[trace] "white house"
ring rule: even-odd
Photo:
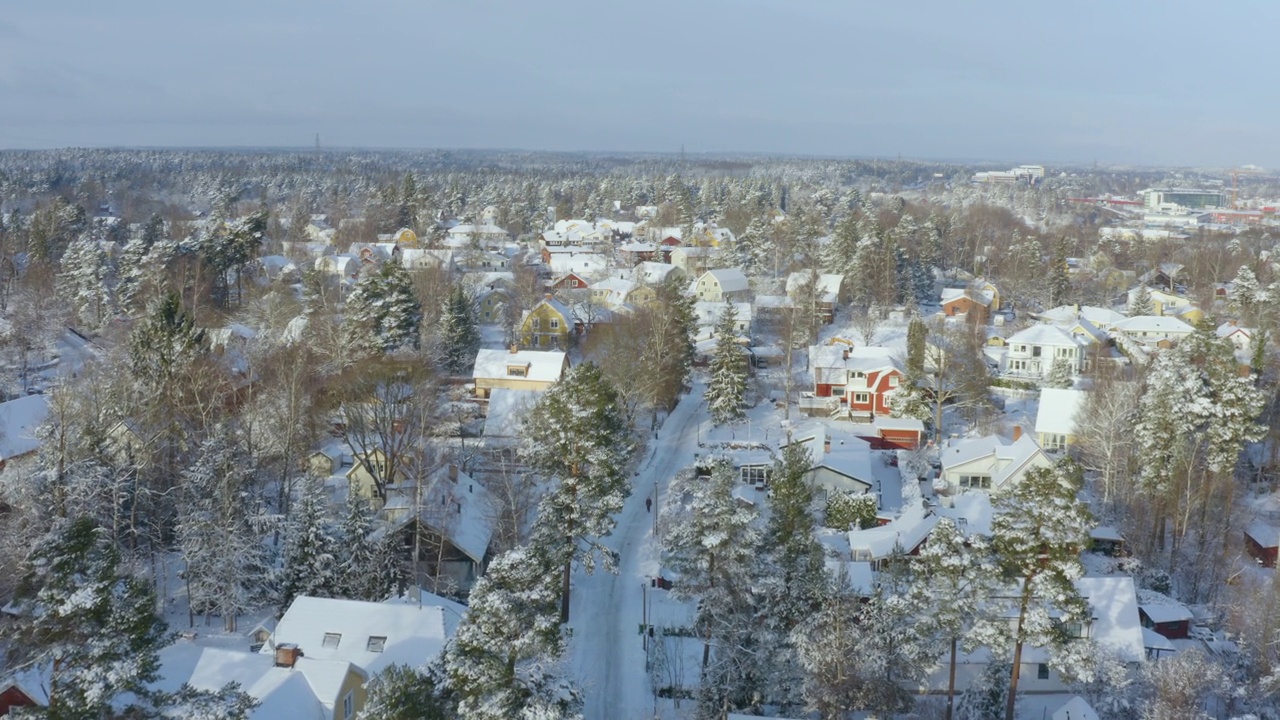
[[[745,300],[749,292],[749,285],[747,279],[740,269],[733,268],[724,268],[707,271],[697,279],[694,288],[694,293],[698,300],[704,301],[717,302],[728,300]]]
[[[1106,331],[1115,324],[1124,320],[1126,316],[1108,308],[1079,305],[1064,305],[1039,313],[1032,314],[1035,318],[1043,322],[1068,326],[1072,324],[1078,319],[1083,319],[1101,330]]]
[[[1154,346],[1163,341],[1176,342],[1190,335],[1195,330],[1192,326],[1175,317],[1154,316],[1137,316],[1131,317],[1113,326],[1112,332],[1148,346]]]
[[[1252,338],[1257,330],[1240,326],[1234,321],[1228,321],[1217,328],[1215,333],[1218,338],[1230,341],[1233,346],[1237,351],[1244,352],[1249,352],[1252,345]]]
[[[1018,481],[1029,471],[1035,468],[1049,468],[1053,463],[1036,442],[1028,436],[1022,436],[1019,428],[1015,428],[1015,438],[1011,440],[995,435],[976,438],[953,439],[940,450],[941,473],[939,479],[946,483],[950,496],[972,490],[998,492]]]
[[[1006,341],[1006,351],[1003,358],[1002,371],[1007,374],[1037,378],[1043,378],[1049,376],[1054,362],[1064,362],[1069,366],[1072,374],[1077,374],[1083,370],[1086,357],[1085,348],[1091,343],[1060,326],[1040,324],[1031,326],[1010,336]]]
[[[729,303],[725,302],[711,302],[704,301],[694,303],[694,314],[698,328],[714,328],[724,313]],[[739,334],[750,337],[753,319],[753,309],[751,304],[747,302],[733,302],[737,317],[736,328]]]

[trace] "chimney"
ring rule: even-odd
[[[286,668],[293,668],[300,657],[303,657],[303,652],[296,644],[288,643],[276,645],[275,654],[275,666]]]
[[[824,439],[824,453],[831,453],[831,439],[828,437]]]
[[[458,466],[455,464],[450,464],[448,467],[448,476],[450,481],[456,483],[458,479]]]
[[[552,293],[544,293],[544,299],[549,301],[550,300],[551,300],[553,296]]]
[[[849,351],[847,348],[842,351],[842,356],[844,360],[848,360],[849,358]]]
[[[510,353],[513,354],[517,354],[519,351],[519,346],[515,344],[514,344],[510,346]]]
[[[1021,439],[1023,431],[1021,425],[1014,425],[1012,437],[1015,442]]]

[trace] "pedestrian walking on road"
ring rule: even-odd
[[[651,497],[646,497],[646,512],[651,512],[652,502],[653,502]]]

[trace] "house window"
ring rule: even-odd
[[[990,489],[991,485],[991,476],[975,476],[965,475],[959,477],[959,485],[961,488],[980,489]]]
[[[576,279],[571,279],[569,285],[574,288],[579,288],[579,281]]]
[[[550,327],[553,331],[559,329],[560,325],[558,319],[552,318],[554,319],[550,319]]]
[[[527,366],[507,366],[507,375],[510,377],[527,377]]]
[[[371,652],[380,653],[384,651],[387,639],[385,636],[369,636],[366,651]]]
[[[899,386],[899,377],[895,375],[889,378],[888,384],[890,388],[895,388]]]
[[[540,319],[535,317],[531,321],[531,326],[534,331],[540,330]]]
[[[348,720],[354,716],[354,696],[353,691],[348,691],[344,696],[342,700],[343,716],[344,720]]]
[[[1042,352],[1042,348],[1039,346],[1032,346],[1031,353],[1032,357],[1041,357]]]
[[[864,404],[870,402],[870,394],[863,392],[853,393],[853,401],[856,403],[860,403]]]
[[[1055,451],[1066,449],[1067,441],[1066,436],[1062,434],[1046,433],[1043,436],[1043,445],[1046,450]]]
[[[861,371],[855,371],[849,374],[852,379],[866,379],[866,374]]]
[[[743,483],[755,485],[768,483],[769,467],[762,465],[754,465],[752,466],[742,466],[740,469],[740,478]]]
[[[1037,669],[1037,678],[1041,680],[1049,680],[1049,666],[1044,663],[1039,663]]]
[[[322,647],[331,649],[339,646],[341,638],[341,634],[335,633],[325,633],[322,640]]]

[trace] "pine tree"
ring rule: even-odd
[[[942,518],[930,534],[929,541],[920,552],[915,569],[928,600],[927,619],[929,631],[949,646],[949,664],[946,719],[953,718],[958,647],[979,618],[978,612],[997,587],[996,570],[985,539],[977,533],[968,538],[964,537],[949,518]]]
[[[339,571],[339,538],[329,518],[328,503],[322,484],[317,479],[307,478],[300,481],[302,493],[292,507],[292,514],[286,521],[281,559],[282,563],[277,579],[278,604],[283,612],[297,596],[335,597],[341,586]]]
[[[201,353],[205,337],[204,331],[196,327],[193,317],[182,309],[178,296],[174,293],[169,293],[153,308],[149,316],[135,327],[130,337],[129,356],[133,375],[151,389],[165,389],[171,384],[175,376]]]
[[[1155,315],[1155,309],[1154,302],[1150,290],[1145,283],[1139,285],[1134,295],[1130,298],[1128,310],[1128,315],[1131,317]]]
[[[1088,606],[1073,583],[1084,574],[1079,555],[1088,542],[1092,519],[1086,506],[1077,498],[1082,482],[1082,472],[1072,460],[1066,458],[1051,468],[1036,468],[1027,473],[1013,488],[995,498],[991,543],[1000,575],[1015,591],[1010,610],[1017,621],[1011,629],[1007,617],[997,617],[981,624],[974,642],[993,649],[1011,641],[1014,648],[1005,720],[1013,719],[1024,644],[1053,649],[1060,646],[1064,640],[1060,624],[1088,621]]]
[[[480,337],[474,304],[462,285],[455,285],[448,298],[440,322],[440,340],[444,366],[454,375],[467,374],[474,363],[480,343]]]
[[[673,481],[660,519],[663,562],[675,572],[679,580],[671,591],[674,598],[699,601],[695,628],[703,641],[703,668],[707,667],[717,620],[751,603],[752,571],[756,558],[757,532],[754,525],[755,513],[739,504],[732,493],[735,482],[732,463],[725,459],[717,459],[712,463],[710,476],[699,476],[692,472],[683,472]]]
[[[747,368],[742,348],[737,344],[737,315],[734,303],[728,301],[716,327],[717,342],[709,368],[710,378],[705,395],[713,422],[719,425],[729,423],[744,417],[743,405],[747,386]]]
[[[414,291],[408,274],[396,259],[385,261],[377,271],[368,272],[361,277],[347,298],[344,325],[349,344],[358,352],[373,354],[387,353],[406,348],[416,349],[420,342],[419,328],[422,318],[421,304]]]
[[[521,547],[494,558],[486,574],[477,581],[470,594],[468,613],[445,652],[444,663],[450,688],[458,697],[458,716],[476,720],[545,719],[578,717],[581,701],[579,692],[560,677],[553,666],[563,651],[563,641],[556,609],[561,593],[555,578],[556,559],[544,556],[531,547]]]
[[[1043,387],[1052,388],[1066,389],[1074,386],[1074,372],[1071,360],[1064,358],[1055,358],[1052,362],[1050,369],[1043,382]]]
[[[455,716],[452,712],[443,686],[448,681],[440,675],[442,668],[435,664],[419,669],[399,664],[392,664],[384,669],[370,681],[366,701],[358,716],[359,720],[452,720]]]
[[[842,531],[866,529],[875,525],[878,506],[875,496],[863,493],[857,494],[841,490],[836,490],[829,493],[824,514],[825,526]]]
[[[526,416],[522,432],[524,443],[519,453],[531,469],[555,485],[541,500],[534,540],[563,566],[561,621],[568,621],[570,572],[573,562],[580,562],[590,573],[599,554],[610,567],[614,555],[599,544],[599,539],[609,534],[630,490],[627,468],[634,446],[618,406],[617,393],[594,363],[586,362],[572,369],[565,379],[553,386]]]
[[[252,477],[251,459],[239,449],[226,430],[220,428],[202,444],[194,463],[184,471],[182,490],[185,496],[179,511],[176,532],[186,567],[184,572],[191,612],[222,616],[226,632],[236,632],[236,617],[254,606],[262,594],[261,580],[268,567],[262,536],[258,529],[263,526],[260,515],[255,518],[249,491]]]
[[[124,693],[144,694],[147,685],[158,679],[158,650],[170,641],[164,621],[155,613],[155,597],[144,583],[121,574],[117,549],[101,527],[86,517],[57,523],[49,535],[35,545],[24,562],[24,572],[14,602],[17,611],[11,633],[11,670],[34,666],[49,671],[47,718],[68,719],[106,717],[115,698]]]
[[[97,241],[87,238],[81,238],[72,242],[62,259],[62,270],[58,278],[59,294],[69,302],[76,317],[83,326],[94,331],[101,329],[113,313],[114,301],[113,273],[106,253]]]

